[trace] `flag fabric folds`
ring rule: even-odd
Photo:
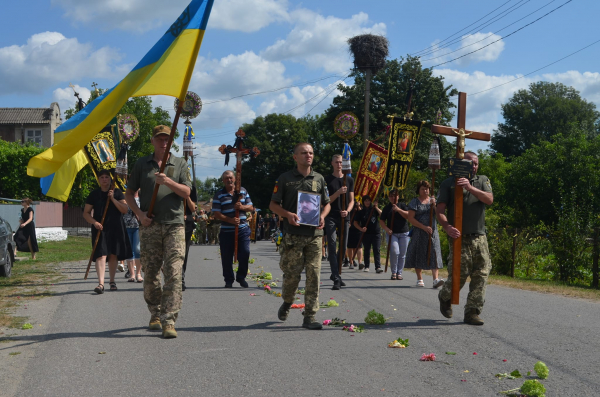
[[[85,156],[80,151],[117,114],[130,97],[153,95],[166,95],[176,97],[183,102],[185,97],[214,0],[193,0],[162,37],[125,78],[114,87],[104,93],[55,130],[55,146],[30,159],[27,169],[28,175],[41,178],[48,177],[40,184],[47,187],[46,194],[65,201],[68,196],[75,176],[84,165]]]

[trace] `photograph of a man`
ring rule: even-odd
[[[319,226],[320,212],[320,194],[317,194],[305,192],[298,192],[298,199],[297,214],[299,218],[298,224],[304,224],[314,226]]]

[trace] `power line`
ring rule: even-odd
[[[499,87],[515,81],[523,78],[539,71],[559,62],[588,48],[600,42],[600,40],[598,40],[574,52],[559,59],[540,68],[509,81],[498,85],[469,95],[471,96],[479,94]]]
[[[454,33],[446,38],[440,42],[436,44],[440,44],[449,39],[462,32],[463,31],[496,11],[501,8],[508,3],[512,1],[513,0],[508,0],[500,6],[498,7],[481,18],[462,29]],[[433,46],[430,46],[426,48],[415,52],[409,55],[415,56],[419,56],[417,54],[428,50],[428,49]]]
[[[573,1],[574,0],[569,0],[558,7],[552,10],[540,17],[505,36],[486,45],[476,50],[470,52],[448,61],[429,67],[432,69],[439,66],[449,63],[464,57],[479,51],[503,39],[507,38],[521,30],[533,24],[547,16],[565,5]]]
[[[460,50],[474,45],[480,42],[485,40],[494,35],[509,27],[522,20],[542,9],[546,7],[557,0],[553,0],[548,3],[523,17],[500,29],[494,32],[482,39],[470,44],[461,47],[451,52],[432,58],[427,59],[421,61],[423,62],[432,60],[440,58],[456,52]],[[437,50],[444,48],[446,47],[441,47]],[[422,56],[427,55],[426,53]]]
[[[215,103],[227,101],[243,97],[262,94],[275,92],[290,88],[298,87],[328,79],[335,77],[342,77],[339,75],[331,75],[322,78],[310,81],[305,82],[295,85],[283,87],[276,88],[269,90],[259,92],[251,93],[244,94],[225,99],[222,99],[205,102],[204,101],[203,106]]]
[[[493,24],[506,17],[513,12],[517,10],[529,2],[531,0],[527,0],[524,4],[519,5],[520,2],[514,5],[507,10],[503,11],[504,15],[500,16],[501,14],[495,17],[491,21],[487,21],[482,24],[477,26],[466,33],[468,35],[474,32],[482,29]],[[446,48],[461,41],[463,37],[458,37],[440,47],[436,47],[431,49],[426,52],[419,55],[419,57],[423,57],[432,54],[441,49]],[[438,45],[440,43],[435,43]]]

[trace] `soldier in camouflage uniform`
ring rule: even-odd
[[[465,307],[464,323],[474,325],[484,325],[483,321],[479,316],[482,312],[485,300],[486,283],[492,267],[487,242],[485,226],[485,207],[493,203],[492,187],[488,178],[482,175],[476,175],[478,167],[478,156],[472,152],[467,152],[464,159],[473,160],[473,178],[469,180],[465,178],[459,178],[456,184],[464,190],[462,243],[461,250],[461,266],[460,289],[465,284],[466,278],[470,277],[469,293]],[[457,238],[462,234],[451,225],[454,221],[454,195],[455,183],[454,178],[448,178],[441,183],[437,207],[437,220],[451,239]],[[447,319],[452,317],[451,297],[452,277],[452,265],[453,245],[451,240],[448,270],[449,274],[448,280],[438,295],[440,303],[440,311]],[[445,216],[448,209],[448,217]]]
[[[141,262],[144,272],[144,298],[151,314],[149,329],[154,330],[162,329],[163,338],[177,338],[175,323],[182,304],[182,269],[185,253],[185,236],[183,199],[189,197],[191,189],[191,178],[186,161],[170,154],[164,172],[160,174],[160,167],[169,139],[170,127],[162,125],[153,128],[152,144],[155,150],[153,154],[139,159],[134,166],[128,181],[126,200],[129,206],[138,217],[140,221]],[[147,216],[155,184],[160,185],[151,218]],[[140,208],[135,202],[134,192],[139,189]],[[161,269],[166,283],[161,287]]]
[[[296,168],[279,176],[272,195],[270,206],[270,210],[279,215],[283,221],[284,236],[281,244],[282,248],[280,263],[280,267],[283,273],[282,297],[284,301],[278,312],[278,318],[284,322],[287,318],[301,278],[302,270],[306,272],[304,320],[302,326],[309,329],[322,329],[322,323],[315,321],[315,315],[319,308],[319,293],[322,239],[325,216],[330,212],[329,197],[324,177],[320,174],[313,171],[312,164],[314,155],[312,146],[306,142],[295,145],[293,157],[297,164]],[[322,208],[318,226],[298,225],[299,218],[297,212],[299,190],[320,194]]]
[[[198,219],[197,226],[198,240],[199,244],[204,244],[206,243],[207,233],[207,217],[204,211],[205,210],[200,210],[199,214],[197,218]]]

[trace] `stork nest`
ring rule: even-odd
[[[387,38],[383,36],[370,34],[363,34],[348,39],[349,49],[354,58],[354,63],[355,67],[362,71],[370,69],[375,73],[380,69],[384,67],[386,62],[386,58],[389,53],[388,48],[389,42]]]

